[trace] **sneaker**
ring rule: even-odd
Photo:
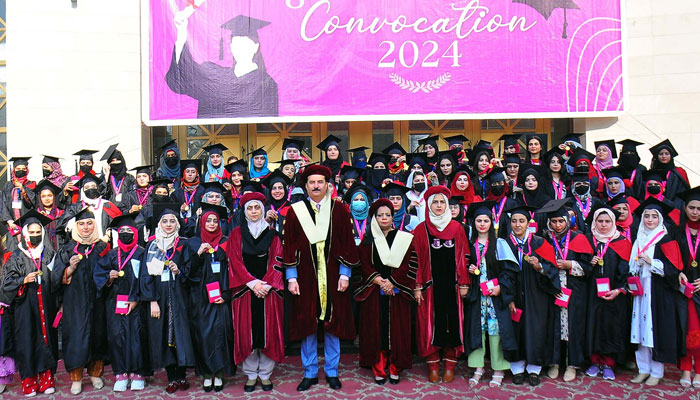
[[[104,386],[104,382],[101,377],[90,377],[90,380],[94,389],[98,390],[103,388]]]
[[[144,389],[145,387],[145,380],[142,378],[138,379],[132,379],[131,381],[130,390],[135,391],[140,391]]]
[[[128,379],[120,379],[114,382],[113,391],[117,392],[121,392],[126,391],[128,383]]]
[[[612,369],[608,367],[603,367],[603,379],[606,380],[615,380],[615,375]]]
[[[50,387],[43,391],[43,394],[47,394],[48,395],[53,394],[55,393],[55,389],[54,387]]]
[[[600,372],[600,368],[596,365],[591,365],[585,372],[586,375],[590,377],[597,377]]]
[[[557,379],[559,375],[559,366],[557,365],[555,365],[550,367],[547,374],[550,379]]]
[[[72,381],[70,392],[74,395],[79,395],[82,391],[82,382],[80,381],[74,381],[73,383]]]
[[[33,392],[25,393],[24,396],[27,397],[33,397],[37,395],[37,392],[35,391],[31,391]]]

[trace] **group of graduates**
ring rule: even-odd
[[[439,152],[437,135],[422,139],[417,152],[407,153],[398,142],[367,158],[364,147],[350,149],[351,164],[343,160],[339,138],[331,135],[319,144],[324,160],[313,164],[304,155],[303,140],[284,139],[282,160],[270,164],[264,147],[251,152],[246,160],[224,159],[225,145],[206,146],[207,160],[181,159],[176,141],[164,145],[158,169],[151,165],[129,169],[116,145],[106,150],[102,174],[94,173],[93,150],[78,151],[79,169],[75,176],[64,176],[58,158],[44,155],[42,181],[28,180],[28,157],[13,157],[10,180],[0,194],[0,219],[7,229],[0,283],[0,393],[18,370],[24,395],[53,394],[57,360],[61,357],[72,382],[71,393],[80,394],[85,368],[94,389],[102,388],[104,362],[112,364],[115,391],[143,390],[146,378],[162,368],[168,373],[167,393],[188,389],[187,368],[202,378],[203,391],[220,391],[239,365],[246,377],[244,391],[271,390],[274,365],[284,360],[286,343],[300,341],[304,376],[297,389],[303,391],[318,383],[317,340],[323,332],[325,379],[332,390],[342,388],[338,372],[341,340],[359,340],[359,365],[372,369],[377,384],[399,383],[401,371],[412,366],[412,347],[428,362],[429,382],[452,382],[457,361],[463,357],[474,371],[468,383],[478,386],[485,374],[485,357],[490,356],[491,386],[501,386],[506,369],[512,372],[514,384],[538,385],[543,366],[551,379],[575,380],[579,369],[589,376],[615,380],[614,368],[634,360],[640,372],[632,382],[657,385],[667,363],[681,366],[681,385],[700,387],[700,277],[697,258],[700,224],[700,188],[691,189],[685,171],[673,163],[677,152],[668,140],[650,148],[653,158],[649,170],[640,164],[636,140],[607,141],[595,142],[596,155],[585,151],[578,135],[570,135],[549,151],[540,135],[528,135],[521,150],[520,134],[503,136],[498,158],[491,143],[483,141],[466,150],[464,135],[447,138],[449,149]]]

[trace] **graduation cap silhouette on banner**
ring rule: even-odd
[[[568,9],[579,9],[579,6],[572,0],[511,0],[515,3],[518,3],[526,5],[534,9],[546,19],[548,20],[555,9],[562,8],[564,11],[564,20],[562,36],[563,39],[567,39],[567,27],[568,25],[566,11]]]

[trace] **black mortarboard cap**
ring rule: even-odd
[[[40,213],[32,208],[15,221],[15,225],[16,224],[23,227],[35,223],[37,223],[43,226],[50,224],[54,220]]]
[[[319,149],[326,151],[329,146],[334,145],[340,149],[339,144],[339,143],[343,140],[339,138],[331,134],[332,135],[329,135],[315,147]]]
[[[582,148],[576,148],[571,156],[567,162],[567,164],[575,168],[576,164],[583,159],[588,159],[589,162],[592,162],[596,156]]]
[[[44,189],[48,189],[55,195],[61,192],[63,190],[57,186],[47,179],[43,179],[37,183],[34,192],[37,196],[37,198]]]
[[[505,179],[504,173],[505,169],[500,167],[494,167],[488,174],[484,176],[484,180],[488,180],[490,183],[504,181]]]
[[[427,163],[425,153],[419,152],[421,153],[411,153],[407,154],[406,159],[407,157],[409,167],[413,167],[416,164],[420,164],[424,169]]]
[[[674,208],[674,206],[664,201],[659,200],[653,197],[649,197],[643,202],[635,209],[634,214],[639,215],[640,219],[643,214],[644,210],[650,209],[654,209],[659,211],[662,216],[666,217]]]
[[[626,139],[616,142],[621,145],[622,145],[622,147],[621,152],[630,151],[636,152],[636,148],[644,143],[630,139]]]
[[[531,212],[537,211],[537,207],[527,205],[523,204],[518,204],[506,210],[506,213],[510,214],[512,219],[512,215],[518,214],[525,215],[529,220],[531,217]]]
[[[218,143],[216,143],[211,145],[203,147],[203,150],[207,152],[211,155],[212,154],[216,154],[223,155],[223,151],[228,150],[228,149],[225,145]]]
[[[671,157],[675,157],[679,155],[678,154],[676,150],[671,143],[669,139],[665,139],[665,140],[651,147],[649,150],[654,157],[657,157],[659,152],[663,149],[668,149],[671,154]]]
[[[365,146],[359,146],[361,147],[357,147],[349,149],[348,148],[348,152],[353,153],[360,153],[365,154],[365,151],[370,149],[369,147]]]
[[[88,172],[84,174],[82,178],[77,182],[76,186],[82,188],[86,183],[90,182],[94,182],[99,186],[103,181],[102,179]]]
[[[466,214],[466,219],[473,219],[481,215],[486,215],[493,218],[493,212],[492,210],[496,203],[493,201],[483,201],[481,202],[473,202],[468,206]]]
[[[230,173],[234,173],[232,172],[237,171],[244,175],[246,174],[247,170],[247,164],[245,160],[240,159],[232,163],[225,165],[224,168]]]
[[[522,160],[518,154],[506,154],[503,159],[503,163],[504,165],[511,164],[519,164],[523,161]]]
[[[122,227],[127,226],[136,228],[136,224],[135,220],[139,213],[131,213],[115,217],[108,226],[108,228],[116,229],[117,230]]]
[[[642,172],[642,178],[644,182],[647,182],[651,180],[655,181],[662,182],[666,181],[666,177],[667,171],[658,169],[650,169],[652,170],[647,170]]]
[[[31,157],[17,156],[9,159],[9,161],[13,163],[13,166],[25,165],[26,167],[28,164],[28,162]]]
[[[613,159],[617,158],[617,152],[615,142],[614,140],[601,140],[603,141],[598,141],[594,142],[594,143],[596,150],[602,145],[603,145],[609,148]]]
[[[241,193],[248,191],[256,192],[264,194],[264,190],[261,183],[257,181],[243,180],[241,182]]]
[[[398,184],[394,182],[391,182],[384,186],[383,191],[387,196],[397,196],[399,195],[404,196],[407,192],[411,190],[411,189],[403,185]]]
[[[388,164],[389,159],[388,155],[380,153],[372,153],[370,156],[368,164],[371,166],[378,162],[382,162],[386,167]]]
[[[557,146],[555,146],[545,153],[543,157],[547,165],[548,165],[552,158],[556,155],[562,156],[563,155],[563,151]],[[561,161],[565,161],[562,158]]]
[[[271,190],[273,185],[278,182],[282,182],[285,187],[288,187],[292,183],[288,176],[283,173],[280,169],[276,169],[265,178],[262,182],[265,187]]]
[[[441,137],[438,135],[432,135],[434,136],[429,136],[425,138],[418,140],[419,144],[425,146],[426,144],[430,144],[432,146],[437,150],[438,150],[438,141]]]
[[[386,148],[382,150],[382,153],[389,154],[387,155],[397,154],[404,155],[408,153],[405,150],[398,142],[395,142]]]
[[[300,151],[302,150],[305,143],[303,140],[290,138],[285,138],[283,142],[282,149],[283,150],[284,150],[290,147],[298,149]]]
[[[169,188],[169,185],[173,183],[173,181],[168,179],[155,179],[157,180],[153,180],[149,181],[149,185],[151,185],[154,189],[154,191],[156,187],[162,187]]]
[[[85,207],[79,211],[74,217],[74,218],[76,222],[81,220],[88,219],[95,219],[95,215],[94,215],[93,211],[90,210],[89,207]]]
[[[624,169],[618,166],[608,168],[601,171],[607,180],[611,178],[616,177],[623,180],[627,178],[627,174]]]
[[[57,157],[49,155],[44,154],[43,157],[42,163],[58,163],[59,161],[59,157]]]
[[[347,204],[351,204],[352,200],[358,192],[362,192],[364,194],[367,201],[370,203],[372,198],[367,187],[363,184],[359,182],[355,182],[345,193],[343,196],[343,201]]]
[[[360,179],[365,170],[357,167],[346,165],[341,168],[340,173],[341,179]]]
[[[541,207],[536,213],[547,214],[548,218],[560,217],[568,215],[568,211],[566,208],[567,204],[570,202],[571,198],[567,198],[563,199],[556,199],[550,200]]]
[[[222,194],[226,191],[225,187],[219,182],[217,181],[214,181],[210,182],[201,183],[204,188],[204,193],[213,192],[218,193],[224,195]]]
[[[202,215],[207,212],[212,212],[216,213],[219,219],[219,222],[228,220],[228,211],[226,207],[218,205],[203,202],[201,205],[202,211]],[[205,221],[200,221],[200,224],[203,225]]]
[[[99,151],[95,150],[84,149],[72,154],[75,156],[79,156],[80,161],[81,160],[86,160],[93,161],[93,154],[97,153]]]
[[[573,142],[580,144],[581,144],[581,140],[580,138],[585,134],[581,133],[570,133],[566,135],[565,135],[562,140],[562,144],[568,141]]]
[[[457,205],[464,201],[464,196],[460,195],[453,195],[455,196],[451,196],[448,201],[448,204],[453,205]],[[461,213],[461,209],[460,207],[460,211]]]
[[[577,173],[572,174],[572,182],[586,182],[590,183],[590,178],[587,172],[581,172]]]
[[[517,145],[519,138],[523,135],[521,134],[506,134],[501,136],[498,140],[502,140],[504,141],[504,145],[505,147]]]
[[[129,169],[132,171],[136,171],[136,174],[145,173],[149,174],[150,176],[152,173],[152,169],[153,165],[142,165],[144,166],[140,166],[133,168]]]
[[[466,143],[469,139],[465,136],[461,134],[459,135],[458,135],[447,137],[444,139],[448,142],[449,146],[458,145],[463,146],[465,141]]]
[[[700,186],[699,186],[692,188],[678,194],[677,196],[683,200],[686,204],[691,201],[693,200],[700,201]]]
[[[248,152],[248,156],[254,157],[257,156],[266,156],[267,154],[267,153],[264,149],[265,146],[262,146],[258,148],[249,153]]]
[[[161,218],[165,215],[171,214],[176,216],[179,221],[180,217],[180,204],[176,203],[154,203],[153,208],[152,221],[153,225],[157,225]]]
[[[108,162],[113,158],[113,154],[117,151],[118,142],[117,144],[110,145],[108,149],[105,152],[100,160],[101,161],[108,161]]]
[[[177,148],[177,141],[174,139],[172,139],[165,144],[160,147],[161,150],[165,151],[169,149]]]
[[[200,176],[202,172],[202,160],[198,159],[186,159],[180,161],[180,168],[182,174],[184,174],[185,170],[188,168],[195,168]]]
[[[629,204],[627,196],[624,192],[621,192],[614,197],[610,199],[607,203],[610,207],[614,207],[615,205],[624,204]]]

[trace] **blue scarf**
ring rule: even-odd
[[[250,165],[250,169],[249,174],[251,179],[264,177],[270,173],[270,172],[268,168],[268,157],[269,156],[265,155],[265,162],[261,171],[260,172],[256,171],[253,162],[253,158],[251,157],[249,165]]]
[[[364,208],[360,210],[356,210],[352,205],[356,202],[353,200],[355,199],[351,200],[351,204],[350,208],[353,219],[357,221],[362,221],[368,219],[369,208],[370,206],[367,198],[364,193],[358,191],[352,198],[359,194],[363,199]]]
[[[223,178],[224,174],[224,165],[223,161],[217,169],[212,164],[210,158],[207,162],[207,171],[204,177],[204,182],[210,182],[217,181],[223,184],[224,180]],[[215,179],[210,180],[211,176]]]
[[[179,150],[176,145],[174,145],[167,148],[163,153],[160,158],[160,166],[158,170],[158,176],[167,179],[173,180],[181,178],[180,165],[180,155]],[[169,167],[165,162],[165,158],[167,153],[171,150],[175,152],[178,162],[174,167]]]
[[[399,229],[401,228],[401,224],[404,218],[406,207],[406,197],[402,196],[403,199],[401,207],[399,210],[394,212],[393,222],[394,226],[395,229]]]

